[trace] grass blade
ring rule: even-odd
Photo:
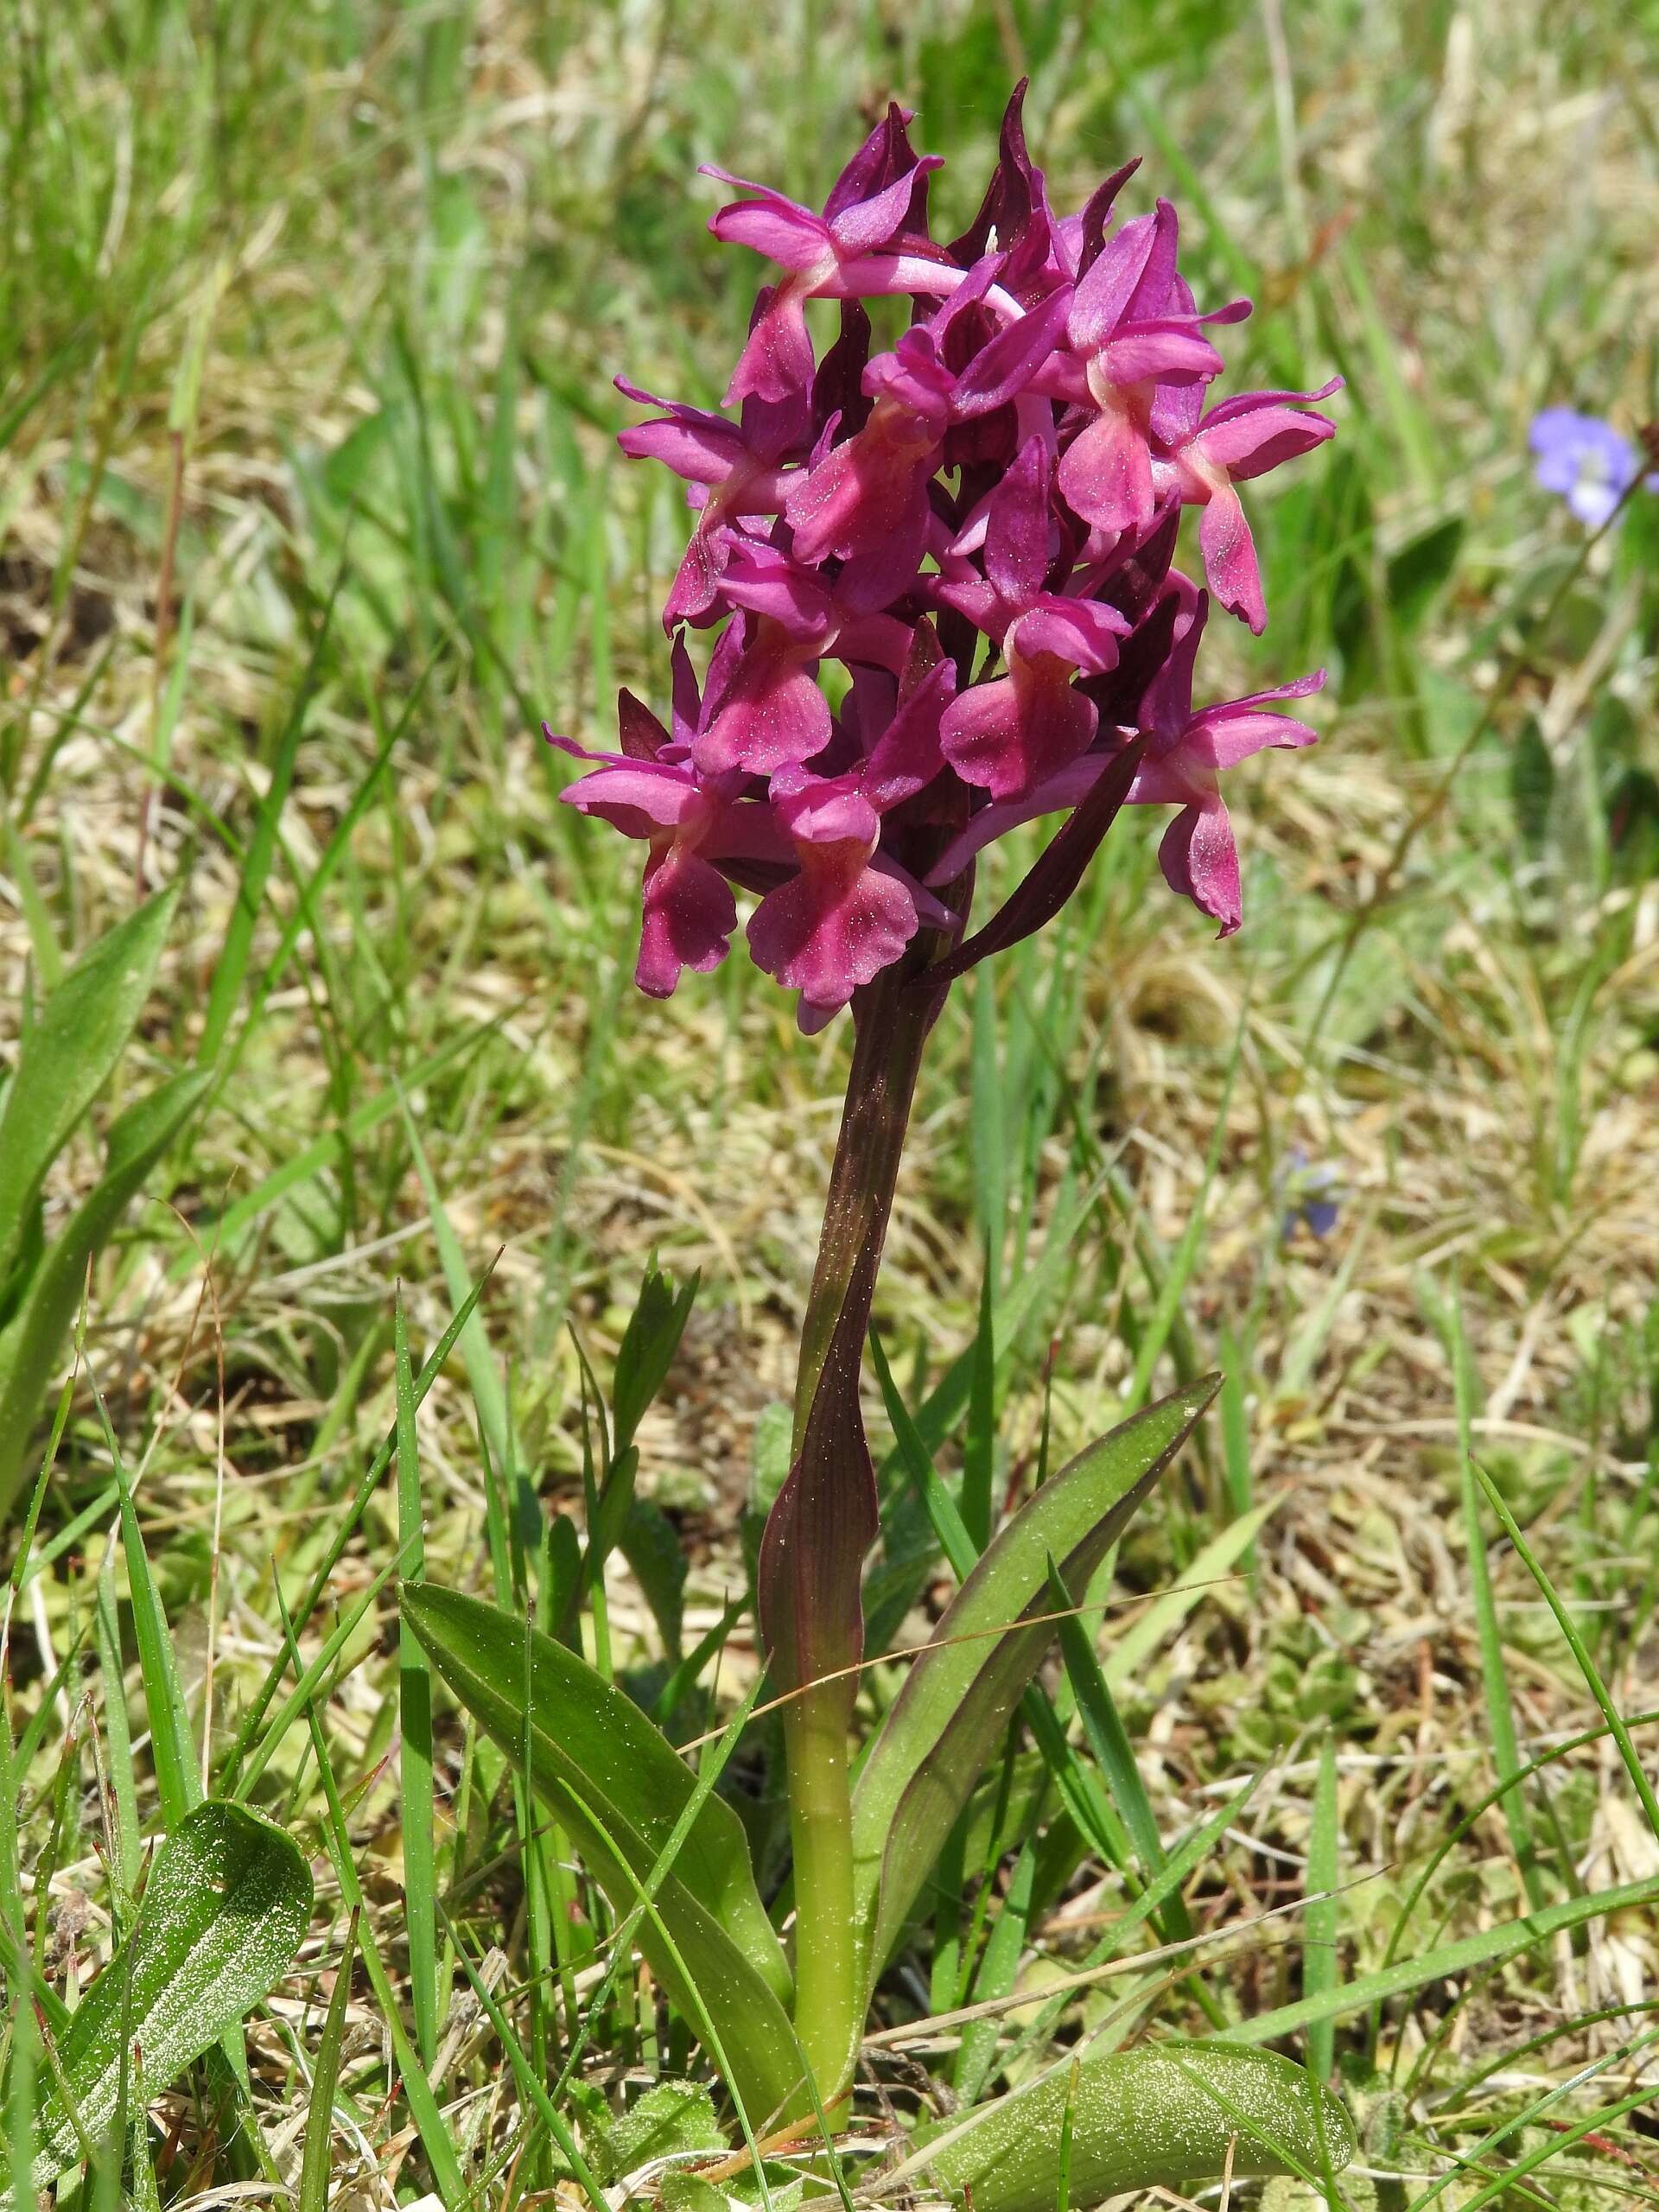
[[[350,1912],[346,1939],[314,2067],[299,2185],[298,2212],[327,2212],[330,2180],[334,2171],[333,2104],[339,2075],[360,1911],[354,1906]]]
[[[1479,1386],[1465,1328],[1460,1299],[1454,1294],[1435,1306],[1452,1362],[1460,1462],[1460,1490],[1471,1599],[1475,1616],[1486,1714],[1496,1777],[1501,1785],[1513,1783],[1522,1766],[1501,1632],[1493,1592],[1473,1461],[1472,1423],[1479,1408]],[[1518,1788],[1510,1787],[1502,1800],[1504,1818],[1529,1901],[1535,1910],[1547,1900],[1525,1797]]]
[[[1563,1902],[1366,1974],[1338,1986],[1244,2019],[1225,2031],[1230,2040],[1253,2044],[1274,2041],[1305,2031],[1319,2021],[1337,2018],[1486,1965],[1500,1964],[1546,1944],[1555,1936],[1624,1910],[1651,1904],[1659,1896],[1659,1881],[1649,1878]]]
[[[1090,1631],[1082,1618],[1074,1615],[1058,1621],[1058,1630],[1063,1659],[1090,1749],[1103,1774],[1136,1856],[1148,1880],[1155,1877],[1164,1866],[1165,1855],[1158,1827],[1131,1745],[1103,1672]],[[1192,1932],[1179,1892],[1159,1923],[1165,1940],[1173,1941]],[[1049,1590],[1055,1611],[1065,1612],[1075,1605],[1057,1564],[1050,1555]]]
[[[295,1634],[302,1633],[321,1600],[362,1516],[391,1460],[396,1446],[396,1426],[376,1453],[336,1527],[301,1605],[292,1613]],[[285,1651],[273,1662],[243,1721],[227,1764],[223,1785],[227,1792],[235,1790],[244,1762],[289,1665]],[[418,1408],[445,1364],[480,1294],[485,1277],[470,1288],[465,1300],[424,1363],[414,1385],[415,1402]]]
[[[346,1904],[358,1920],[364,1963],[378,2006],[391,2037],[396,2066],[409,2109],[448,2212],[459,2212],[470,2200],[454,2144],[426,2070],[403,2024],[394,1992],[364,1910],[365,1900],[354,1863],[346,1817],[314,1700],[306,1708],[315,1758],[326,1802],[325,1839]],[[302,1671],[293,1625],[278,1592],[289,1662],[297,1676]]]
[[[1479,1464],[1471,1462],[1487,1497],[1516,1550],[1548,1605],[1615,1743],[1654,1838],[1659,1841],[1659,1804],[1627,1728],[1573,1620],[1530,1548],[1497,1486]]]
[[[1303,1916],[1303,1987],[1305,1995],[1321,1998],[1335,1989],[1338,1978],[1337,1940],[1341,1902],[1335,1893],[1339,1881],[1339,1834],[1338,1777],[1334,1744],[1328,1732],[1322,1744],[1310,1833],[1306,1882],[1309,1899]],[[1334,2021],[1324,2017],[1309,2026],[1307,2039],[1308,2064],[1318,2080],[1329,2080],[1334,2063]]]
[[[435,2062],[440,2026],[437,1969],[431,1688],[429,1661],[406,1620],[400,1620],[398,1649],[399,1763],[404,1901],[408,1919],[412,2001],[417,2044],[428,2068]],[[401,1291],[395,1307],[394,1330],[398,1535],[404,1576],[415,1583],[423,1577],[423,1513],[413,1385]]]
[[[257,806],[253,833],[245,857],[236,899],[216,963],[198,1049],[198,1065],[209,1067],[217,1060],[241,995],[242,986],[252,950],[254,931],[264,897],[277,844],[280,819],[292,786],[298,749],[312,701],[320,684],[323,657],[331,632],[335,606],[347,572],[342,559],[317,626],[305,671],[293,696],[277,741],[268,784]]]

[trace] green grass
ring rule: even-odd
[[[876,99],[914,105],[948,219],[976,200],[1010,78],[1029,69],[1032,142],[1063,205],[1131,151],[1180,205],[1197,289],[1259,302],[1228,340],[1229,389],[1347,376],[1337,443],[1255,495],[1273,623],[1220,649],[1229,691],[1328,665],[1317,752],[1265,758],[1230,785],[1246,861],[1246,927],[1221,947],[1160,887],[1153,824],[1125,821],[1061,920],[956,994],[931,1048],[877,1310],[906,1433],[869,1607],[897,1645],[921,1641],[950,1586],[926,1497],[974,1530],[1136,1400],[1229,1363],[1224,1408],[1087,1593],[1065,1659],[951,1844],[969,1894],[926,1902],[944,1957],[931,1992],[992,2007],[957,2031],[928,2031],[926,1947],[886,1983],[873,2079],[907,2113],[919,2081],[1023,2079],[1087,2032],[1285,2017],[1288,2048],[1344,2083],[1402,2207],[1447,2175],[1458,2201],[1580,2206],[1654,2189],[1623,2056],[1659,1922],[1645,1901],[1605,1923],[1594,1894],[1646,1879],[1659,1644],[1659,1332],[1652,1284],[1659,1085],[1659,499],[1595,547],[1530,478],[1528,421],[1560,401],[1636,426],[1659,413],[1659,13],[1595,0],[1573,10],[1000,0],[790,9],[284,0],[17,0],[0,120],[0,1084],[41,995],[149,892],[180,887],[156,990],[44,1194],[50,1234],[95,1190],[117,1117],[198,1067],[207,1091],[96,1262],[75,1339],[38,1406],[10,1528],[0,1920],[20,1974],[5,1977],[9,2116],[50,2085],[58,2022],[130,1920],[145,1850],[209,1789],[237,1789],[299,1837],[319,1881],[312,1936],[266,2010],[150,2113],[160,2202],[280,2180],[320,2204],[329,2125],[338,2182],[490,2205],[613,2181],[606,2107],[698,2064],[557,1831],[397,1641],[395,1567],[517,1600],[556,1630],[601,1449],[582,1361],[606,1390],[648,1256],[703,1281],[672,1371],[634,1439],[652,1535],[616,1549],[581,1632],[683,1740],[721,1726],[757,1674],[742,1535],[758,1416],[787,1394],[846,1047],[838,1030],[809,1044],[740,958],[660,1007],[633,995],[634,856],[554,803],[569,772],[538,723],[605,742],[615,684],[664,696],[659,605],[680,550],[678,492],[615,454],[613,374],[712,404],[759,267],[706,238],[706,159],[818,199]],[[728,1753],[763,1883],[785,1872],[766,1718]],[[1299,1163],[1332,1170],[1343,1209],[1329,1238],[1282,1228]],[[1071,1792],[1138,1846],[1102,1856],[1054,1815]],[[1512,1946],[1492,1933],[1533,1904],[1569,1932]],[[1418,1988],[1410,1963],[1440,1948],[1460,1971]],[[870,1674],[871,1711],[903,1678],[896,1653]]]

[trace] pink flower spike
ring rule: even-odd
[[[645,860],[639,982],[658,995],[722,957],[734,927],[734,889],[757,902],[747,935],[757,962],[795,990],[802,1029],[816,1032],[895,962],[918,972],[917,932],[938,931],[928,993],[1052,921],[1124,805],[1169,809],[1160,857],[1166,879],[1229,932],[1239,925],[1241,871],[1221,779],[1255,753],[1315,741],[1293,704],[1319,687],[1320,676],[1194,709],[1192,681],[1212,601],[1261,631],[1267,612],[1243,486],[1333,434],[1316,404],[1332,391],[1255,391],[1211,406],[1221,329],[1250,311],[1243,299],[1202,312],[1178,264],[1179,221],[1169,202],[1126,221],[1115,210],[1130,162],[1071,216],[1054,212],[1023,136],[1023,84],[1004,114],[996,168],[971,226],[948,245],[928,232],[932,156],[917,157],[906,111],[889,104],[817,208],[718,170],[729,190],[709,227],[769,260],[722,411],[664,400],[623,378],[618,388],[648,413],[620,434],[624,452],[659,461],[683,480],[691,526],[663,615],[672,641],[671,713],[622,693],[614,753],[553,739],[591,769],[563,801],[640,842]],[[1040,858],[988,922],[970,920],[974,855],[1034,816],[1052,817]],[[1184,508],[1195,506],[1207,592],[1172,567]],[[817,362],[807,302],[836,301],[840,332]],[[873,302],[891,299],[889,350],[874,353]]]

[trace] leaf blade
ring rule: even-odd
[[[176,886],[150,900],[92,944],[48,998],[37,1023],[29,1032],[0,1116],[0,1287],[3,1287],[18,1249],[28,1211],[48,1170],[112,1071],[152,987],[178,894]]]
[[[874,1976],[896,1937],[940,1837],[946,1834],[1053,1636],[1052,1623],[1021,1625],[1022,1618],[1045,1610],[1051,1551],[1069,1580],[1084,1581],[1189,1436],[1220,1385],[1213,1375],[1133,1417],[1056,1473],[1005,1526],[966,1580],[939,1625],[938,1643],[918,1660],[871,1746],[854,1798],[855,1903]]]
[[[0,1518],[10,1510],[16,1494],[26,1448],[75,1313],[90,1261],[197,1106],[210,1080],[204,1073],[187,1071],[164,1083],[126,1110],[111,1128],[104,1174],[54,1241],[35,1272],[20,1306],[0,1338]]]
[[[461,1592],[425,1583],[402,1591],[404,1612],[449,1689],[517,1764],[531,1764],[531,1782],[575,1838],[593,1872],[621,1912],[628,1910],[696,1788],[691,1775],[632,1701],[569,1650],[524,1622]],[[786,1963],[756,1891],[741,1823],[726,1802],[710,1795],[699,1809],[658,1893],[657,1905],[733,2058],[765,2111],[773,2086],[792,2090],[799,2069],[786,2010],[791,1986]],[[643,1929],[640,1946],[671,1992],[681,1977],[674,1958]]]
[[[1077,2063],[1069,2059],[1031,2085],[947,2125],[886,2180],[888,2186],[921,2171],[954,2195],[969,2191],[976,2212],[1051,2212],[1066,2149],[1069,2201],[1075,2212],[1087,2212],[1108,2197],[1154,2188],[1173,2189],[1224,2172],[1230,2153],[1235,2175],[1283,2173],[1319,2161],[1313,2093],[1304,2070],[1278,2055],[1216,2043],[1150,2044]],[[1355,2138],[1344,2108],[1326,2091],[1319,2109],[1336,2165],[1351,2158]]]
[[[129,1940],[85,1997],[60,2044],[63,2087],[54,2083],[42,2101],[33,2184],[38,2189],[80,2156],[80,2140],[70,2118],[70,2099],[87,2133],[98,2139],[114,2119],[133,2044],[142,2048],[146,2091],[154,2096],[240,2024],[289,1965],[308,1923],[313,1894],[310,1872],[296,1844],[272,1823],[245,1807],[210,1799],[197,1806],[165,1841],[152,1867],[140,1917]]]

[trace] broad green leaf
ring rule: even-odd
[[[198,1806],[163,1843],[154,1862],[133,1933],[82,2000],[60,2042],[63,2082],[52,2082],[41,2101],[33,2183],[37,2190],[82,2155],[70,2107],[93,2143],[101,2140],[118,2113],[124,2057],[130,2079],[133,2046],[141,2050],[145,2094],[153,2098],[241,2023],[289,1965],[308,1924],[314,1889],[304,1856],[289,1836],[247,1808],[209,1800]]]
[[[965,1581],[938,1626],[937,1644],[914,1663],[867,1758],[854,1797],[855,1898],[871,1979],[880,1971],[931,1865],[1053,1638],[1052,1622],[1026,1620],[1050,1611],[1047,1586],[1051,1553],[1070,1584],[1081,1587],[1185,1440],[1220,1384],[1213,1375],[1145,1410],[1082,1452],[1052,1478],[1003,1528]]]
[[[695,1788],[693,1777],[637,1706],[578,1656],[521,1620],[465,1594],[427,1584],[403,1587],[404,1614],[454,1694],[518,1764],[575,1840],[591,1871],[621,1912],[632,1906]],[[734,2086],[761,2117],[782,2103],[798,2085],[800,2061],[785,2008],[792,1992],[787,1965],[756,1891],[743,1828],[732,1808],[711,1795],[696,1816],[657,1894],[657,1907],[739,2077]],[[696,2005],[649,1918],[638,1939],[655,1973],[690,2018]]]
[[[956,2198],[970,2193],[974,2212],[1051,2212],[1057,2201],[1064,2130],[1070,2117],[1068,2200],[1073,2212],[1087,2212],[1110,2196],[1157,2188],[1173,2190],[1220,2175],[1229,2164],[1236,2177],[1308,2171],[1322,2163],[1311,2086],[1305,2070],[1279,2055],[1224,2045],[1169,2042],[1063,2065],[1023,2089],[925,2133],[929,2139],[887,2181],[925,2177]],[[1346,2111],[1329,2092],[1322,2092],[1324,2139],[1334,2167],[1344,2167],[1352,2156],[1355,2138]]]
[[[175,888],[160,894],[97,940],[47,998],[39,1020],[28,1035],[0,1118],[0,1288],[10,1276],[34,1200],[52,1163],[110,1076],[149,993],[178,894]]]
[[[658,2082],[615,2125],[609,2146],[616,2173],[628,2176],[654,2160],[678,2154],[715,2155],[727,2149],[709,2088],[699,2081],[670,2080]]]
[[[188,1072],[168,1080],[122,1114],[110,1129],[104,1175],[58,1235],[35,1270],[21,1305],[0,1338],[0,1517],[10,1509],[41,1402],[55,1371],[85,1285],[87,1264],[200,1102],[209,1079],[201,1073]]]

